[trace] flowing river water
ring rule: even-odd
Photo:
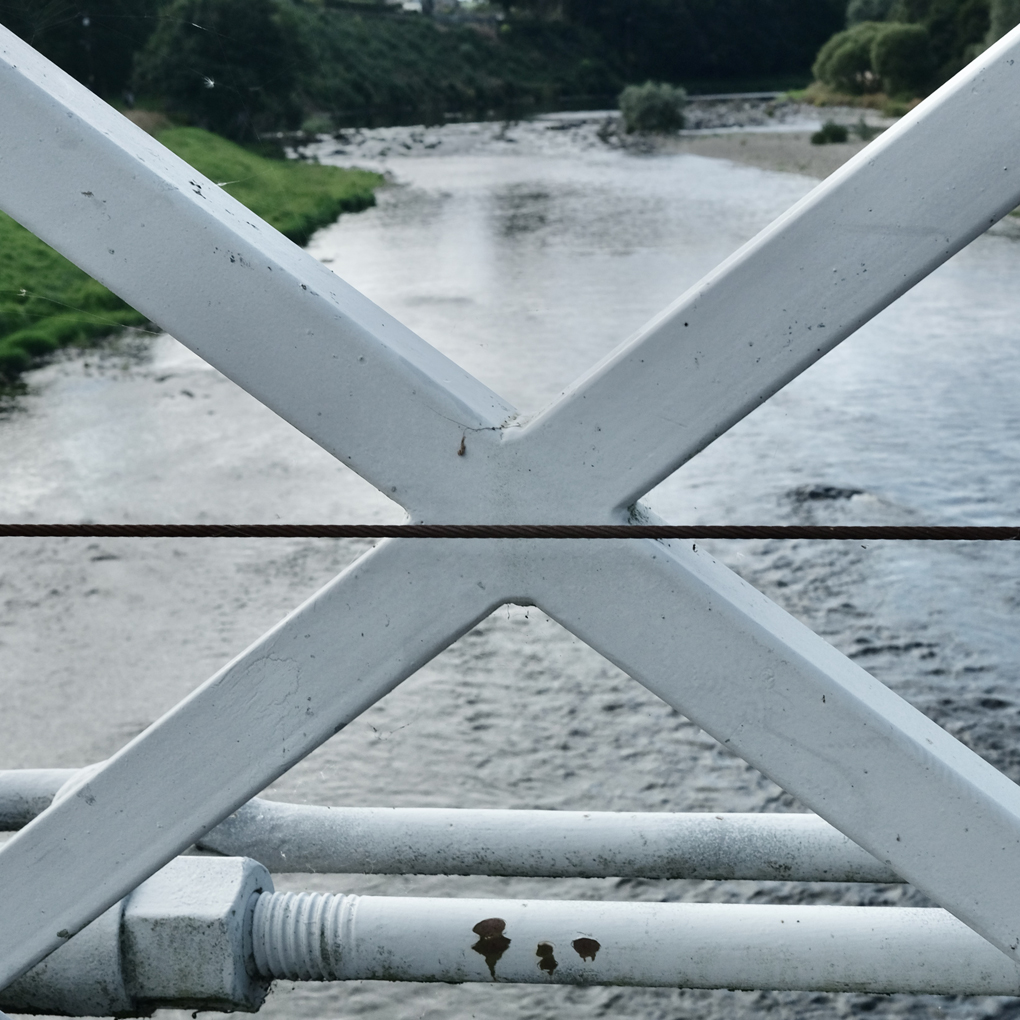
[[[686,154],[641,155],[604,146],[589,126],[547,119],[527,126],[467,125],[434,130],[390,129],[317,146],[321,160],[383,167],[393,178],[373,210],[343,218],[311,239],[310,252],[526,412],[537,411],[583,371],[815,185],[812,179]],[[985,235],[648,495],[654,510],[677,523],[1017,523],[1020,519],[1020,242],[1001,230]],[[499,610],[268,790],[272,798],[327,804],[673,811],[798,810],[791,798],[533,608]],[[0,667],[5,711],[0,722],[0,767],[79,766],[111,754],[364,550],[368,543],[313,540],[2,540],[0,544]],[[208,522],[400,522],[401,510],[170,338],[134,335],[97,352],[68,356],[30,375],[28,392],[5,405],[0,422],[0,514],[7,521]],[[1020,781],[1020,673],[1015,639],[1020,608],[1020,550],[1008,545],[746,542],[715,545],[722,560],[996,765]],[[1016,999],[556,987],[279,983],[262,1011],[270,1018],[648,1018],[830,1017],[850,1014],[985,1017],[1020,1014]],[[686,882],[279,876],[278,888],[394,894],[890,904],[924,904],[910,887]]]

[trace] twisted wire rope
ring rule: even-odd
[[[452,525],[432,524],[373,525],[366,524],[292,525],[14,524],[0,524],[0,537],[181,538],[323,538],[522,539],[762,539],[944,541],[1020,541],[1020,527],[968,526],[747,525],[543,525],[509,524]]]

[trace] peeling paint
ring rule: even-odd
[[[552,976],[557,968],[558,964],[554,955],[554,945],[548,942],[541,942],[537,944],[536,955],[539,959],[538,968]]]
[[[507,923],[502,918],[491,918],[480,921],[471,930],[480,937],[471,948],[484,957],[492,978],[496,979],[495,966],[509,947],[512,941],[503,934]]]

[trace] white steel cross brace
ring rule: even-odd
[[[648,516],[634,501],[1020,202],[1020,28],[1007,36],[651,322],[534,419],[523,424],[505,402],[24,44],[0,28],[0,206],[425,523],[621,523]],[[1020,955],[1020,788],[704,552],[680,544],[648,541],[389,541],[370,551],[25,828],[0,851],[0,987],[27,969],[504,602],[534,603],[1007,953]]]

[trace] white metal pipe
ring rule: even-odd
[[[895,883],[903,879],[815,814],[582,812],[560,811],[328,807],[287,804],[256,797],[198,841],[199,849],[257,860],[272,872],[519,876],[524,877],[626,877]],[[0,830],[20,828],[46,808],[63,785],[79,775],[78,769],[0,770]]]
[[[893,871],[814,814],[573,812],[569,811],[357,808],[312,807],[254,799],[202,838],[198,846],[230,856],[248,856],[275,872],[492,875],[546,877],[613,877],[888,882],[902,881]]]
[[[78,769],[23,769],[19,770],[0,770],[0,831],[13,831],[22,828],[48,807],[62,786],[78,774]]]
[[[765,906],[709,904],[369,897],[278,893],[261,895],[255,905],[252,942],[256,966],[263,977],[309,980],[479,981],[889,993],[1017,995],[1020,991],[1020,967],[951,915],[939,909]]]

